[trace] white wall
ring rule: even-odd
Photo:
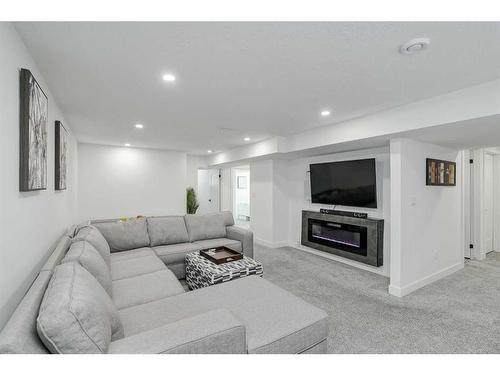
[[[186,210],[186,154],[181,152],[84,144],[79,145],[78,171],[79,175],[78,180],[79,186],[78,203],[80,220],[114,218],[126,216],[184,214]]]
[[[54,141],[55,137],[54,124],[55,120],[60,120],[69,130],[70,124],[66,122],[39,70],[12,25],[8,23],[0,23],[0,114],[1,133],[0,140],[0,308],[0,328],[2,327],[35,277],[49,250],[54,248],[58,240],[70,225],[76,221],[77,167],[77,144],[74,137],[70,134],[69,145],[68,187],[66,191],[54,191]],[[47,189],[43,191],[19,193],[19,72],[21,68],[27,68],[32,72],[49,99]]]
[[[430,144],[404,139],[391,140],[390,150],[391,156],[391,238],[390,293],[398,296],[402,296],[449,274],[463,267],[462,228],[462,201],[460,152]],[[457,187],[426,186],[426,157],[457,162]]]
[[[390,167],[389,148],[387,147],[327,155],[316,157],[296,159],[290,162],[289,182],[290,194],[290,242],[295,246],[299,246],[301,241],[301,216],[302,210],[319,211],[320,208],[333,208],[323,204],[312,204],[310,195],[309,164],[371,158],[376,158],[377,195],[377,209],[336,206],[336,209],[343,210],[368,213],[369,217],[384,219],[384,254],[383,267],[374,267],[333,255],[310,249],[320,255],[324,255],[360,268],[384,275],[389,277],[390,261]]]
[[[207,162],[205,157],[193,155],[187,155],[186,160],[186,187],[191,187],[197,190],[198,184],[198,169],[207,168]]]
[[[288,176],[289,160],[263,160],[250,163],[250,213],[251,215],[250,226],[254,233],[254,237],[255,241],[272,248],[286,246],[289,244],[289,213],[290,201]]]
[[[290,244],[290,224],[291,220],[290,215],[290,209],[292,202],[290,176],[290,161],[278,159],[273,161],[273,198],[272,202],[273,212],[272,221],[273,219],[273,246],[284,246]]]
[[[266,245],[270,245],[274,242],[273,219],[273,207],[272,203],[273,195],[273,160],[263,160],[250,163],[250,196],[251,218],[250,226],[254,234],[254,238],[256,241]]]
[[[232,192],[231,190],[232,186],[231,182],[232,176],[231,168],[223,168],[219,171],[221,175],[220,184],[221,199],[220,206],[221,211],[233,211],[232,204]]]

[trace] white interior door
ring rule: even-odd
[[[494,228],[493,232],[494,246],[494,250],[500,253],[500,154],[498,154],[493,156],[494,180],[493,186],[494,218],[493,222]]]
[[[473,154],[472,150],[463,150],[464,156],[462,167],[462,173],[464,184],[464,198],[463,202],[464,208],[464,244],[463,242],[464,250],[464,257],[470,259],[472,258],[472,253],[470,245],[474,243],[474,163],[471,162]]]
[[[196,213],[202,214],[220,211],[220,186],[219,169],[208,169],[202,170],[201,168],[198,172],[198,197],[199,207]]]
[[[494,221],[493,211],[494,203],[494,189],[493,178],[494,174],[493,163],[493,157],[491,154],[485,153],[484,158],[484,242],[484,248],[486,253],[493,251],[494,247],[493,245]]]

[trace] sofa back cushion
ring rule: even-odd
[[[226,221],[223,213],[213,213],[215,214],[195,215],[185,215],[185,221],[189,236],[189,240],[192,242],[202,240],[217,238],[226,237]]]
[[[75,262],[80,264],[84,268],[98,281],[108,294],[112,298],[112,280],[111,273],[104,260],[95,248],[87,241],[79,241],[72,244],[66,255],[63,259],[61,263]]]
[[[231,211],[222,211],[219,213],[215,213],[221,215],[224,217],[225,225],[228,226],[232,226],[235,224],[233,215]]]
[[[102,234],[109,244],[112,253],[144,247],[149,247],[150,241],[147,229],[146,218],[138,218],[136,219],[130,219],[126,221],[113,221],[94,223],[93,224]]]
[[[163,217],[147,217],[147,225],[150,241],[150,246],[156,246],[174,244],[190,242],[184,218],[183,216],[167,216]]]
[[[43,298],[37,320],[37,330],[41,340],[52,353],[107,353],[110,342],[124,337],[123,328],[116,308],[108,295],[96,279],[86,270],[77,263],[71,262],[57,266]]]
[[[90,243],[100,254],[104,260],[110,270],[110,247],[107,241],[103,236],[99,230],[95,227],[91,225],[85,225],[80,227],[75,235],[72,239],[72,242],[75,243],[79,241],[86,241]]]

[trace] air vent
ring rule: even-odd
[[[424,50],[429,47],[430,41],[428,38],[417,38],[409,41],[403,44],[399,49],[400,53],[405,54],[413,54]]]

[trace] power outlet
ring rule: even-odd
[[[410,207],[416,207],[417,203],[417,198],[415,197],[411,197],[410,200]]]

